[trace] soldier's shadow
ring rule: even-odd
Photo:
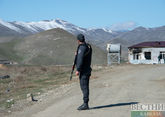
[[[91,107],[90,110],[93,109],[99,109],[112,107],[121,106],[125,106],[133,104],[138,104],[140,102],[129,102],[127,103],[119,103],[115,104],[105,105],[101,106]]]

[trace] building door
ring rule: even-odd
[[[165,63],[165,51],[161,51],[158,58],[159,59],[159,63]]]
[[[138,60],[139,59],[139,55],[140,54],[136,53],[134,54],[133,55],[133,60]]]
[[[161,51],[160,53],[161,59],[165,59],[165,51]]]

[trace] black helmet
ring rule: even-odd
[[[77,40],[81,41],[79,42],[84,42],[85,40],[85,38],[83,34],[78,34],[77,36]]]

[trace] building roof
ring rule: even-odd
[[[155,47],[165,47],[165,41],[151,41],[147,42],[143,42],[138,44],[133,45],[127,48],[142,48]]]

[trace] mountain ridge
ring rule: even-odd
[[[0,24],[0,42],[3,42],[9,40],[9,41],[13,39],[14,38],[7,39],[5,36],[5,35],[10,36],[17,36],[17,35],[21,36],[21,37],[26,35],[27,36],[41,32],[43,32],[48,29],[55,28],[61,28],[74,35],[81,33],[85,35],[87,42],[89,42],[94,45],[95,45],[105,51],[106,51],[106,44],[109,43],[115,44],[116,43],[121,43],[122,47],[122,56],[127,57],[127,47],[132,45],[135,44],[146,41],[161,41],[165,40],[165,26],[163,26],[152,28],[146,28],[141,26],[137,27],[132,30],[126,31],[113,31],[108,29],[110,28],[90,28],[88,29],[79,27],[73,24],[63,20],[58,19],[56,20],[45,20],[37,22],[38,23],[34,22],[11,22],[10,21],[11,25],[18,27],[23,30],[21,34],[18,32],[14,30],[12,30],[9,27],[11,27],[14,29],[13,27],[6,23],[7,26],[9,25],[10,26],[8,27],[5,27],[4,25]],[[30,30],[32,28],[35,30]],[[3,22],[3,24],[5,24],[5,23]],[[1,21],[2,23],[2,20],[0,20]],[[23,26],[26,25],[25,27]],[[24,28],[27,27],[29,28]]]

